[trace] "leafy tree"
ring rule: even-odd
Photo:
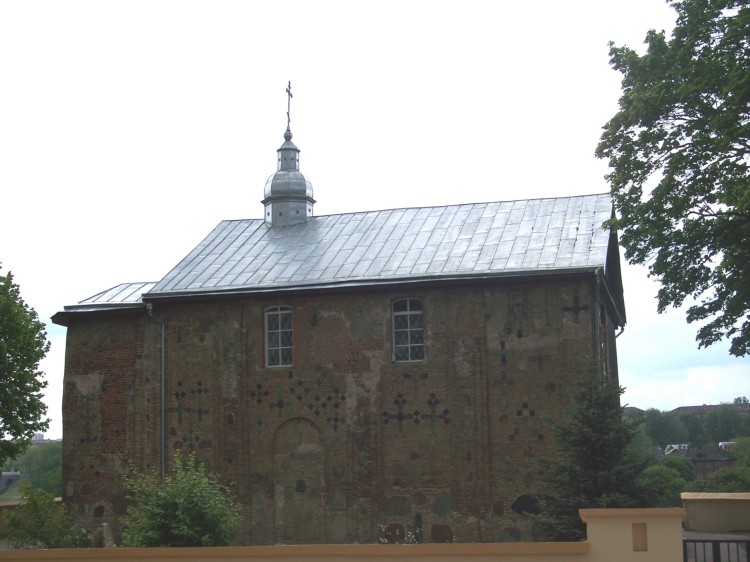
[[[739,466],[733,466],[720,469],[702,478],[698,479],[691,484],[688,491],[703,492],[726,493],[746,493],[750,492],[750,468]]]
[[[91,535],[84,530],[69,523],[65,508],[61,505],[56,504],[52,495],[42,490],[33,488],[27,483],[22,483],[23,502],[17,509],[7,511],[4,517],[5,521],[6,540],[14,549],[44,548],[87,547],[91,545]]]
[[[644,430],[643,422],[646,418],[631,418],[629,422],[638,424],[638,431],[634,436],[628,448],[640,458],[655,458],[660,454],[661,448],[657,446],[654,442]]]
[[[648,409],[646,414],[644,430],[649,437],[658,445],[663,448],[668,444],[683,443],[687,441],[689,436],[689,431],[678,415],[662,412],[656,409]]]
[[[156,473],[138,475],[130,474],[125,480],[132,502],[128,510],[131,519],[126,523],[123,538],[124,545],[145,547],[160,546],[185,547],[192,546],[223,546],[230,545],[240,524],[240,509],[227,488],[221,484],[215,475],[206,473],[204,465],[198,463],[194,452],[183,460],[178,452],[172,469],[160,484]]]
[[[38,488],[48,492],[55,496],[62,496],[62,441],[33,445],[13,462],[15,469],[21,472],[21,478],[34,488]]]
[[[689,413],[684,413],[679,416],[688,433],[688,443],[693,447],[699,447],[708,443],[709,439],[705,432],[702,420],[696,415]]]
[[[663,457],[659,460],[658,464],[669,468],[675,470],[684,481],[688,483],[694,481],[697,475],[694,465],[690,460],[683,456],[675,453]]]
[[[646,468],[638,479],[638,484],[642,489],[644,507],[678,507],[681,503],[681,498],[680,494],[687,489],[688,484],[678,471],[663,464],[659,463]]]
[[[536,535],[545,540],[572,541],[585,539],[585,527],[578,515],[579,508],[632,507],[640,505],[641,492],[636,480],[650,460],[632,452],[629,446],[638,431],[638,423],[621,418],[620,396],[625,389],[593,375],[581,381],[572,391],[570,408],[563,420],[552,427],[560,451],[554,456],[540,461],[542,472],[540,480],[542,491],[539,497],[542,511],[535,524]]]
[[[750,173],[747,162],[750,151],[750,50],[747,43],[750,14],[747,0],[668,0],[678,15],[670,41],[663,32],[649,31],[646,37],[647,50],[642,56],[626,46],[609,45],[611,66],[623,75],[619,111],[606,125],[595,155],[609,160],[610,172],[608,176],[617,216],[608,224],[620,231],[626,257],[630,263],[648,264],[649,274],[659,279],[658,311],[696,299],[687,309],[687,322],[705,321],[696,334],[700,348],[728,337],[732,356],[746,356],[750,350]]]
[[[735,466],[745,467],[750,469],[750,437],[745,437],[738,440],[731,450],[731,454],[735,457],[736,461]]]
[[[29,446],[34,433],[47,429],[49,421],[41,418],[47,413],[41,392],[47,383],[41,380],[42,374],[38,369],[40,361],[49,349],[44,324],[39,321],[36,312],[25,303],[20,295],[19,287],[13,282],[13,275],[9,272],[5,275],[0,274],[0,465],[4,464],[6,460],[15,457]]]
[[[715,443],[731,440],[739,436],[742,428],[742,417],[735,407],[729,404],[722,404],[707,414],[704,423],[707,432],[711,439]]]
[[[733,404],[738,405],[743,405],[750,404],[750,400],[748,400],[748,398],[744,396],[739,396],[741,397],[735,397],[734,401],[733,399]]]

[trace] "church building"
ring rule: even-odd
[[[613,213],[609,194],[392,209],[315,217],[312,183],[300,172],[299,152],[288,126],[278,153],[278,168],[264,186],[263,218],[223,221],[159,282],[121,284],[59,311],[52,321],[68,328],[64,386],[63,499],[81,524],[91,529],[106,521],[118,534],[128,506],[122,480],[131,462],[138,471],[167,471],[176,450],[191,451],[232,488],[243,508],[244,523],[237,540],[242,544],[363,543],[399,539],[408,534],[423,542],[532,541],[539,459],[556,451],[550,428],[566,412],[571,384],[594,371],[617,381],[616,332],[626,323],[616,234],[601,226]]]

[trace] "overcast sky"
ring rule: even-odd
[[[118,283],[159,280],[222,219],[262,217],[263,186],[273,172],[286,125],[286,83],[292,80],[292,130],[301,154],[301,169],[314,184],[315,215],[412,206],[428,206],[608,192],[606,163],[593,157],[602,126],[616,112],[621,77],[608,66],[608,41],[641,49],[648,28],[671,30],[675,14],[662,0],[617,0],[509,2],[376,1],[322,2],[59,1],[0,2],[0,257],[4,272],[12,271],[24,297],[46,323],[52,348],[42,367],[47,377],[51,437],[62,436],[61,397],[66,329],[50,323],[51,314]],[[667,410],[683,405],[725,402],[750,393],[750,360],[729,357],[727,344],[697,351],[694,326],[686,325],[683,311],[655,314],[656,286],[641,268],[623,264],[628,326],[618,340],[621,384],[626,387],[624,403]]]

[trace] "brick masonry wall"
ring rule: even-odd
[[[107,521],[117,532],[121,516],[126,513],[126,499],[122,489],[122,479],[131,461],[136,466],[148,469],[158,465],[158,432],[153,420],[158,420],[158,365],[154,360],[155,332],[143,316],[126,314],[114,317],[97,317],[82,323],[75,323],[68,328],[66,348],[66,367],[63,392],[64,433],[63,438],[63,497],[65,502],[82,523],[91,527]]]
[[[414,285],[364,290],[254,297],[156,305],[155,312],[166,322],[166,444],[170,453],[178,449],[193,450],[229,483],[244,507],[246,523],[239,538],[246,544],[376,542],[385,533],[396,538],[409,531],[427,542],[532,541],[532,498],[538,478],[537,458],[554,453],[548,424],[563,415],[569,386],[597,363],[596,323],[608,320],[599,311],[592,277],[501,283],[469,283],[459,286]],[[130,458],[139,469],[157,468],[159,452],[159,349],[161,328],[142,311],[139,316],[82,319],[69,327],[65,388],[64,482],[67,502],[90,528],[105,520],[118,530],[117,516],[125,510],[120,480]],[[400,298],[418,298],[424,303],[425,361],[395,364],[391,358],[391,303]],[[263,310],[286,305],[293,310],[294,366],[285,368],[264,367]]]

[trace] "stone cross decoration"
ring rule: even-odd
[[[291,91],[291,83],[289,80],[288,85],[287,89],[286,87],[286,92],[288,96],[288,102],[287,121],[288,121],[287,125],[287,129],[290,129],[290,107],[291,99],[293,95]]]

